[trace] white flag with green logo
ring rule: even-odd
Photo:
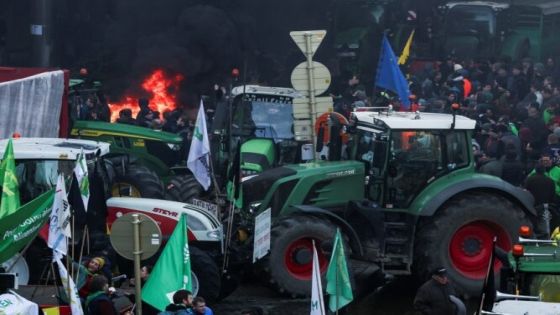
[[[76,165],[74,169],[74,173],[79,187],[81,197],[84,204],[84,208],[87,213],[87,209],[90,195],[89,185],[88,170],[85,155],[82,149],[78,157]]]
[[[310,315],[325,315],[325,307],[324,303],[322,286],[321,273],[315,242],[313,242],[312,280],[311,306],[310,311]]]
[[[207,191],[211,183],[210,168],[210,148],[207,131],[205,113],[202,100],[201,100],[191,144],[187,162],[187,166],[191,171],[197,180],[203,187]]]
[[[173,232],[155,265],[150,276],[142,289],[142,300],[156,308],[163,311],[168,304],[173,303],[172,299],[173,295],[177,290],[184,289],[192,292],[191,271],[190,256],[188,244],[187,229],[187,217],[183,213]]]

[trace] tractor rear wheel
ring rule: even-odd
[[[192,294],[196,296],[202,296],[211,304],[218,300],[219,298],[221,282],[221,273],[214,259],[206,252],[196,247],[191,246],[189,249],[191,264]]]
[[[448,271],[449,280],[465,295],[471,297],[481,293],[482,282],[486,274],[492,251],[493,237],[497,237],[497,246],[506,251],[510,250],[512,243],[518,236],[518,230],[520,226],[530,224],[529,220],[521,208],[512,202],[503,197],[488,193],[471,193],[458,196],[447,203],[432,217],[421,219],[416,235],[414,266],[415,273],[422,279],[427,279],[431,271],[439,267],[445,267]],[[502,264],[496,259],[494,269],[498,273]]]
[[[172,178],[166,188],[166,199],[187,203],[191,202],[193,198],[200,198],[203,192],[203,188],[193,175],[183,175]]]
[[[319,249],[323,241],[333,240],[336,232],[336,226],[326,220],[317,217],[301,216],[291,216],[277,222],[271,229],[271,251],[269,255],[263,259],[262,264],[264,270],[267,274],[269,282],[275,289],[281,293],[295,297],[302,296],[309,296],[311,291],[312,266],[313,248],[312,241],[315,240],[315,246]],[[324,277],[328,266],[329,258],[318,249],[318,256],[321,273]]]
[[[124,174],[119,168],[116,168],[116,177],[112,187],[112,196],[119,197],[136,197],[162,199],[164,196],[164,187],[159,177],[151,170],[143,166],[131,164],[126,167]]]

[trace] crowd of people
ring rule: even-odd
[[[533,62],[529,57],[514,63],[507,59],[491,61],[458,60],[452,56],[448,56],[447,60],[414,65],[415,69],[420,69],[409,75],[410,107],[404,108],[398,100],[392,98],[384,91],[378,91],[373,101],[368,98],[364,87],[356,76],[350,78],[346,83],[344,91],[335,98],[335,110],[345,115],[359,107],[392,105],[396,110],[404,110],[439,113],[451,113],[453,103],[460,106],[459,113],[477,121],[472,143],[477,169],[481,172],[500,177],[515,186],[523,186],[535,196],[535,205],[558,203],[560,196],[560,68],[555,62],[555,58],[548,58],[545,63]]]

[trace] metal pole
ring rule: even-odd
[[[136,282],[135,289],[135,301],[136,305],[135,307],[137,315],[142,315],[142,310],[141,287],[141,269],[140,265],[141,261],[141,255],[142,253],[140,245],[140,229],[141,221],[138,214],[132,214],[133,233],[134,243],[133,253],[134,257],[134,269]]]
[[[317,112],[316,108],[314,76],[314,68],[312,59],[313,55],[312,46],[312,34],[308,32],[304,33],[306,49],[305,53],[307,64],[307,69],[309,101],[309,107],[311,111],[311,128],[315,128],[316,118]],[[316,159],[318,155],[316,151],[317,136],[315,132],[313,132],[313,151]]]

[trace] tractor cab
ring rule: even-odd
[[[386,208],[407,208],[419,193],[429,184],[438,178],[461,169],[473,167],[473,161],[467,133],[474,128],[475,121],[457,115],[454,129],[449,115],[426,113],[411,113],[354,112],[354,118],[355,130],[351,155],[357,160],[365,164],[367,179],[367,197]]]
[[[293,129],[293,99],[301,96],[296,90],[288,88],[258,86],[254,85],[246,85],[233,88],[231,92],[231,104],[220,104],[227,110],[217,110],[216,116],[213,123],[213,134],[222,136],[221,144],[228,143],[234,149],[230,151],[235,153],[237,144],[241,143],[241,168],[244,175],[251,175],[283,164],[299,162],[301,146],[295,139]],[[224,152],[223,148],[217,148],[212,152]],[[227,112],[231,117],[226,117]]]

